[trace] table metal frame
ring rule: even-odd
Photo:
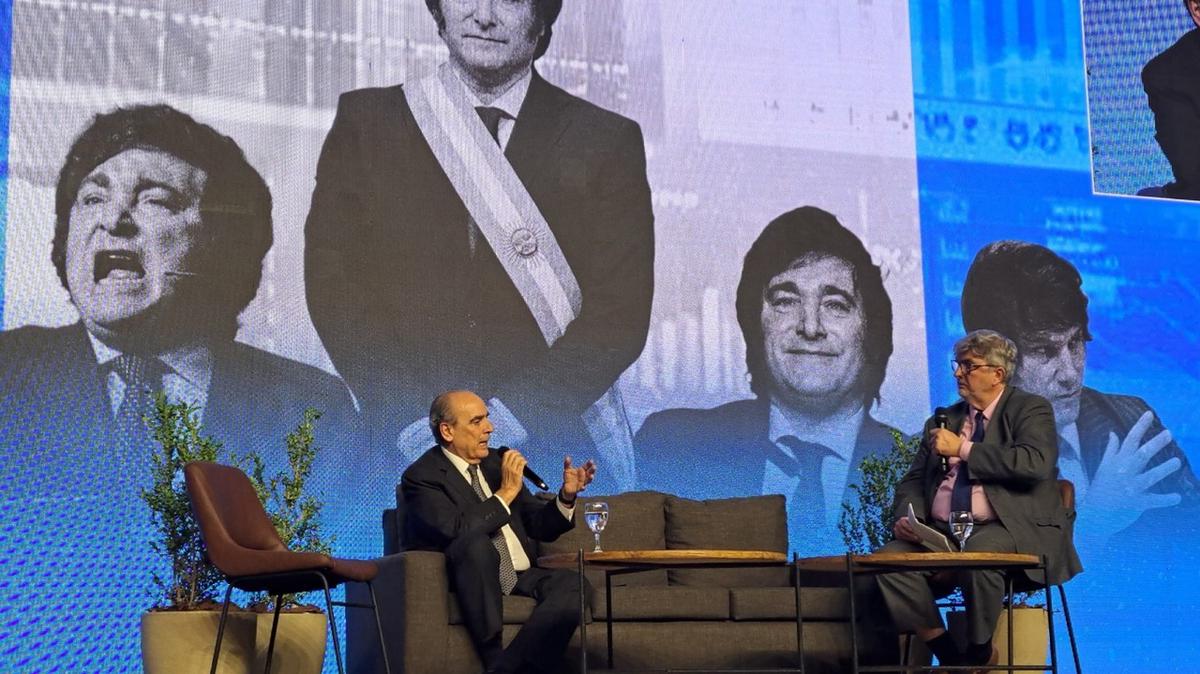
[[[588,564],[604,572],[605,579],[607,655],[607,668],[614,668],[612,581],[613,576],[656,569],[685,568],[743,568],[780,565],[791,565],[795,597],[798,668],[724,670],[705,667],[704,672],[734,672],[741,674],[776,672],[804,672],[800,590],[799,583],[799,567],[794,556],[790,564],[787,559],[762,559],[740,558],[703,560],[704,554],[755,552],[760,551],[679,550],[670,552],[679,554],[676,558],[665,557],[654,559],[605,559],[589,560],[589,555],[601,555],[605,553],[588,553],[581,547],[574,556],[579,579],[580,643],[580,674],[588,674],[587,645],[587,607],[585,569]],[[659,552],[655,551],[604,551],[609,552]],[[684,672],[690,670],[670,669],[669,672]],[[544,559],[540,557],[539,566]]]
[[[857,612],[854,581],[856,574],[881,574],[920,571],[960,571],[978,569],[998,569],[1004,571],[1006,596],[1010,599],[1006,608],[1008,624],[1008,663],[982,666],[982,670],[1029,671],[1049,671],[1057,674],[1058,668],[1053,616],[1053,602],[1049,583],[1042,583],[1046,604],[1051,661],[1049,665],[1016,665],[1012,663],[1014,653],[1013,610],[1011,599],[1013,592],[1013,572],[1033,570],[1041,571],[1045,579],[1046,557],[1011,553],[915,553],[913,561],[907,562],[892,554],[857,555],[847,552],[844,557],[819,557],[796,561],[797,575],[807,561],[808,571],[845,570],[850,598],[850,622],[853,672],[969,672],[981,670],[980,665],[937,665],[860,666],[858,659]],[[803,623],[802,616],[798,613],[798,622]]]

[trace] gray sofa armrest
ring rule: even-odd
[[[378,603],[384,638],[392,671],[413,673],[437,671],[446,660],[449,637],[448,584],[444,554],[436,552],[410,551],[386,556],[376,560],[380,570],[373,583]],[[384,671],[378,644],[379,637],[372,613],[369,609],[348,608],[346,614],[348,671],[358,674],[373,674]],[[347,583],[347,601],[368,604],[371,598],[367,586],[360,583]]]

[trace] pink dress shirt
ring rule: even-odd
[[[973,444],[969,439],[973,435],[975,415],[979,410],[969,406],[967,416],[959,434],[962,441],[958,457],[948,458],[949,470],[935,493],[931,511],[932,518],[937,521],[948,521],[950,512],[951,496],[960,461],[968,461]],[[981,484],[976,483],[971,486],[971,507],[974,522],[981,523],[998,519]],[[1003,392],[1002,388],[999,394],[983,411],[985,429],[992,418],[993,414]]]

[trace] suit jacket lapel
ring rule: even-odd
[[[561,114],[560,110],[565,100],[534,69],[529,89],[516,121],[505,153],[515,171],[527,188],[542,181],[542,174],[549,169],[559,167],[557,162],[547,161],[546,153],[556,145],[570,123],[569,116]]]
[[[460,505],[478,503],[478,498],[473,489],[467,481],[457,470],[454,465],[445,455],[440,447],[433,448],[437,468],[442,472],[442,480],[456,501]]]
[[[78,322],[70,327],[68,352],[61,355],[61,366],[52,378],[59,380],[49,382],[42,390],[50,391],[62,386],[62,382],[81,382],[79,390],[80,402],[79,411],[87,418],[74,421],[82,428],[93,427],[110,430],[115,429],[105,372],[100,369],[83,325]]]
[[[1007,384],[993,412],[992,418],[988,420],[983,441],[989,444],[1001,444],[1009,434],[1009,423],[1004,413],[1006,404],[1014,389],[1011,384]]]

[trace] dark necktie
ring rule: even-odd
[[[967,461],[959,460],[956,478],[951,497],[951,511],[972,511],[971,494],[971,488],[968,465]],[[981,442],[984,438],[984,418],[982,410],[975,413],[972,435],[970,439],[972,443]]]
[[[510,594],[517,583],[517,575],[513,561],[502,531],[498,530],[490,539],[499,554],[499,579],[502,592],[506,595]],[[479,468],[476,463],[467,467],[470,474],[472,488],[481,502],[486,499],[479,476]]]
[[[499,108],[486,106],[481,106],[474,108],[492,137],[496,142],[500,146],[499,133],[499,127],[501,119],[510,117],[505,111]]]
[[[821,479],[821,466],[825,458],[836,455],[831,449],[821,444],[804,441],[790,435],[779,437],[777,442],[789,448],[795,458],[789,457],[781,450],[768,458],[790,476],[800,479],[788,502],[789,523],[789,538],[796,540],[796,531],[811,531],[816,539],[820,539],[818,532],[826,527],[826,513],[824,489]]]
[[[167,372],[166,366],[157,359],[131,354],[123,354],[110,363],[112,368],[125,384],[123,396],[115,417],[120,434],[124,440],[136,446],[148,442],[151,437],[142,418],[153,412],[153,394],[162,389],[162,378]]]

